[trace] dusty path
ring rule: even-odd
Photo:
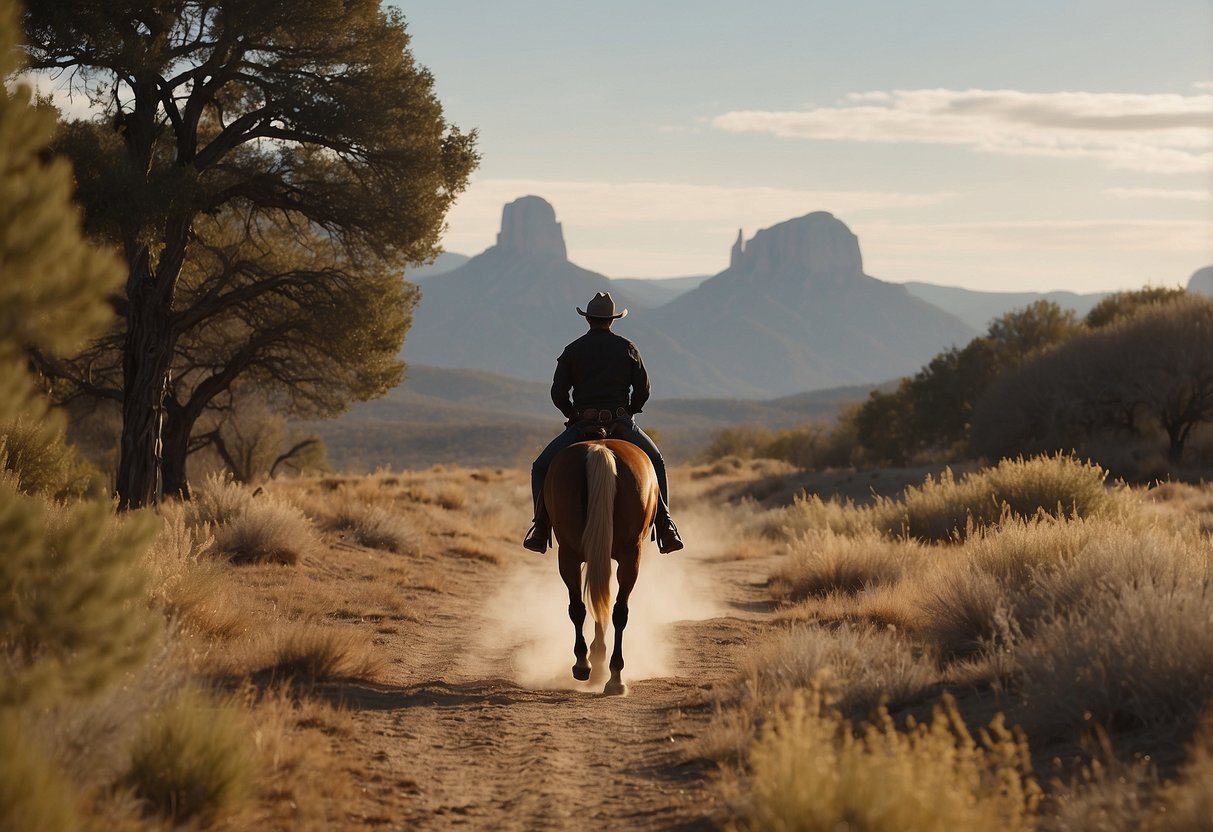
[[[382,682],[333,685],[325,691],[348,706],[357,729],[339,750],[363,788],[359,804],[346,808],[348,821],[375,829],[570,829],[590,823],[605,829],[710,829],[718,805],[709,770],[690,751],[710,720],[709,689],[733,678],[739,652],[755,631],[767,625],[766,560],[713,561],[690,549],[661,564],[654,548],[647,551],[625,644],[627,697],[606,697],[571,680],[571,626],[563,615],[566,600],[553,557],[541,557],[521,550],[503,564],[490,564],[438,551],[426,556],[442,591],[418,592],[410,601],[416,620],[379,628],[378,643],[396,659]],[[352,579],[375,580],[377,559],[362,553],[343,564]],[[677,619],[689,599],[679,594],[696,594],[689,607],[702,619],[655,626],[652,618]],[[648,601],[640,596],[648,578]]]

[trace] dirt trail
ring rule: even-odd
[[[397,660],[381,684],[336,684],[325,691],[347,704],[356,726],[356,736],[341,742],[337,751],[359,775],[363,801],[346,809],[351,822],[375,829],[426,829],[563,830],[591,823],[609,829],[710,829],[718,802],[705,766],[688,760],[687,748],[711,720],[706,691],[733,677],[739,652],[769,616],[763,581],[770,565],[760,560],[714,562],[691,548],[666,564],[653,548],[646,551],[624,648],[628,696],[611,698],[571,680],[572,628],[563,612],[567,603],[553,555],[542,557],[521,550],[505,564],[495,565],[438,552],[428,556],[442,592],[419,592],[411,600],[416,620],[380,629],[377,641]],[[651,619],[684,609],[679,593],[694,593],[699,619],[654,626]],[[354,558],[346,562],[365,580],[374,580],[374,563]]]

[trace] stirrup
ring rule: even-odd
[[[549,545],[551,531],[549,527],[540,528],[540,524],[536,522],[531,527],[523,541],[523,547],[531,551],[541,554],[546,553]]]
[[[663,554],[676,552],[685,548],[685,543],[681,540],[677,528],[672,520],[667,515],[665,519],[665,528],[660,530],[654,525],[654,532],[657,542],[659,552]]]

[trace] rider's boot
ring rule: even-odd
[[[551,533],[551,526],[549,517],[541,494],[536,500],[534,521],[522,544],[524,548],[542,554],[546,552],[549,545]]]
[[[684,544],[679,535],[678,531],[663,502],[659,502],[658,508],[654,523],[656,538],[659,552],[664,554],[678,551],[684,548]]]

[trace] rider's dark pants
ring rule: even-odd
[[[578,431],[573,427],[568,427],[550,442],[533,463],[531,480],[533,501],[536,506],[542,493],[547,470],[555,456],[563,449],[579,441]],[[642,449],[649,457],[655,470],[658,482],[661,502],[660,510],[668,512],[668,485],[664,461],[658,448],[648,436],[633,422],[633,427],[629,430],[613,434],[611,438],[616,438],[628,441]]]

